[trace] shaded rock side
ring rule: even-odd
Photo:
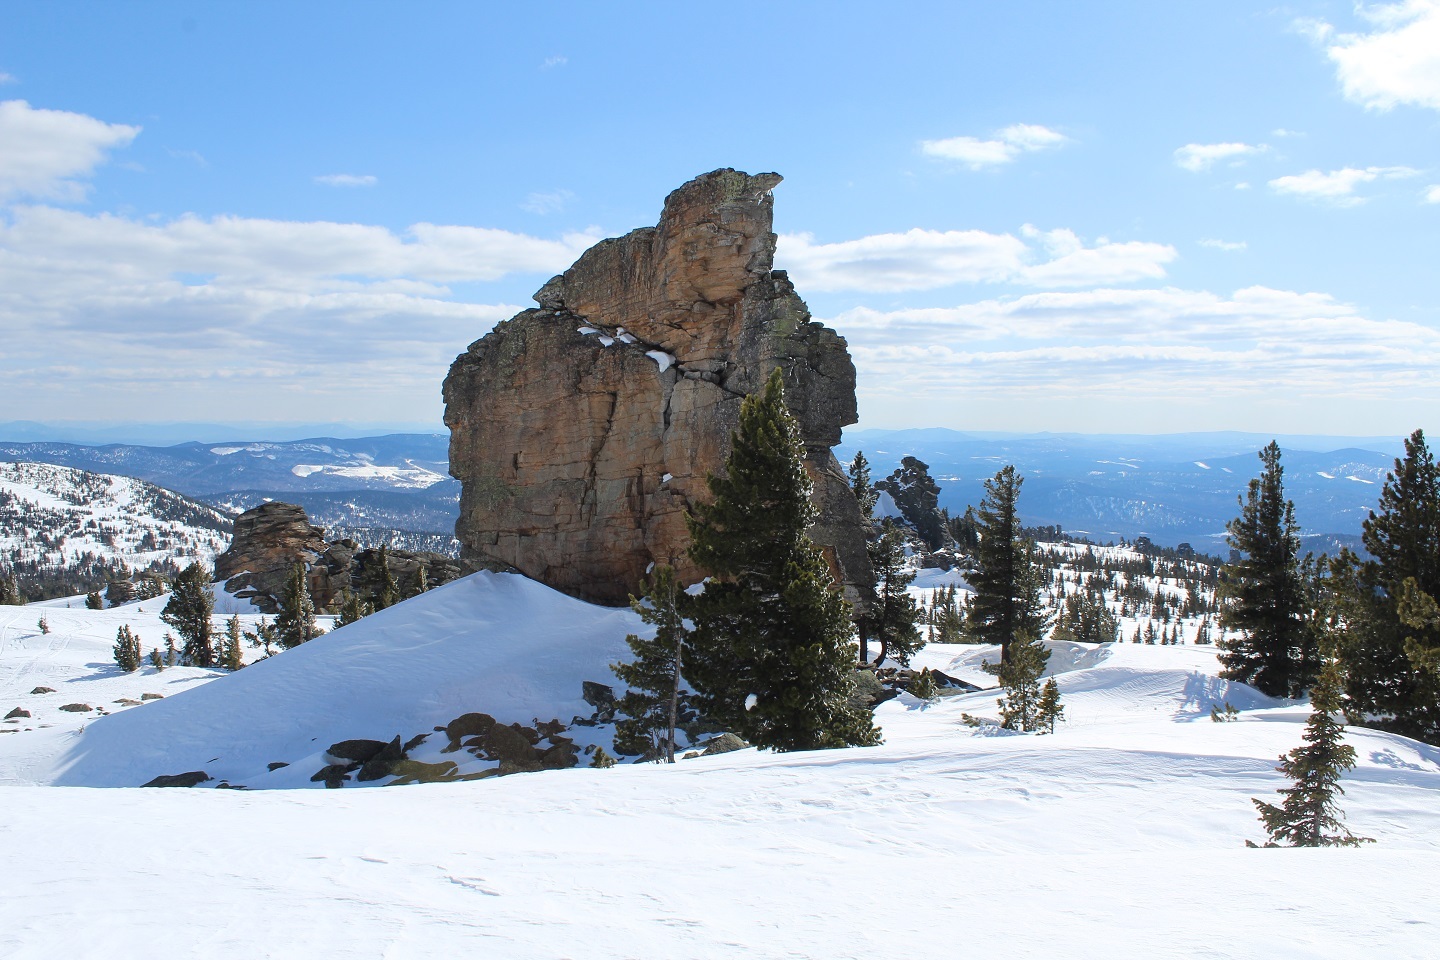
[[[842,337],[815,321],[783,271],[773,271],[772,193],[781,176],[722,169],[694,179],[667,196],[659,225],[600,242],[534,295],[538,305],[502,323],[457,358],[444,383],[451,472],[463,485],[456,535],[463,545],[462,561],[515,570],[583,600],[623,604],[654,562],[672,564],[687,585],[701,578],[686,556],[685,509],[708,495],[705,476],[722,468],[743,397],[761,388],[774,367],[784,370],[787,405],[800,423],[820,518],[811,531],[852,600],[871,580],[859,511],[832,448],[856,417],[855,370]]]
[[[311,524],[302,506],[271,501],[243,513],[236,519],[231,547],[215,559],[215,579],[225,581],[226,589],[239,598],[248,599],[266,613],[275,614],[293,566],[298,561],[306,565],[308,588],[318,611],[337,612],[345,591],[350,590],[371,603],[384,587],[378,548],[361,548],[351,539],[325,540],[323,528]],[[426,585],[433,588],[468,573],[458,561],[437,553],[387,549],[386,563],[403,597],[418,589],[419,573],[424,568]]]

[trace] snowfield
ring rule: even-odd
[[[579,681],[613,682],[602,670],[640,623],[629,611],[586,606],[517,576],[482,574],[438,589],[235,674],[181,669],[121,675],[109,660],[116,627],[129,621],[151,647],[159,637],[156,601],[110,611],[44,607],[52,634],[34,628],[40,608],[0,608],[0,710],[20,706],[35,714],[0,737],[0,859],[8,883],[0,905],[0,957],[653,958],[685,957],[1128,958],[1422,958],[1440,954],[1440,751],[1401,737],[1350,727],[1360,765],[1344,781],[1349,826],[1378,843],[1355,849],[1247,850],[1242,841],[1264,839],[1249,798],[1274,799],[1276,755],[1298,744],[1307,709],[1219,679],[1213,647],[1056,644],[1051,661],[1067,715],[1055,736],[1018,735],[962,723],[961,715],[995,716],[994,692],[943,697],[928,705],[904,695],[877,708],[882,747],[791,754],[735,753],[659,765],[560,770],[457,783],[325,791],[307,778],[329,738],[410,735],[468,710],[487,710],[503,721],[587,714]],[[965,680],[992,683],[978,666],[994,648],[931,644],[915,660]],[[253,789],[85,789],[203,768]],[[97,704],[143,692],[166,696],[98,719],[57,712],[72,699]],[[1211,722],[1212,705],[1241,710],[1236,722]],[[293,760],[294,773],[264,771],[272,760]]]

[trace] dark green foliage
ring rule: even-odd
[[[357,621],[373,611],[370,605],[361,599],[359,595],[347,588],[342,594],[337,627],[341,627]]]
[[[278,642],[283,649],[290,649],[309,641],[323,632],[316,623],[314,604],[308,588],[305,565],[299,561],[293,565],[281,599],[275,623]]]
[[[0,606],[22,606],[25,602],[19,590],[18,583],[14,577],[6,575],[0,575]]]
[[[406,598],[420,595],[430,590],[426,565],[422,564],[417,567],[415,572],[408,580],[408,588],[405,594]]]
[[[611,768],[615,766],[617,762],[615,758],[610,755],[604,750],[603,746],[596,746],[591,761],[590,766],[594,768]]]
[[[1227,524],[1228,542],[1241,558],[1225,566],[1220,591],[1227,601],[1221,612],[1221,624],[1241,635],[1220,641],[1223,678],[1247,683],[1271,697],[1298,697],[1312,683],[1319,667],[1318,638],[1311,619],[1310,589],[1301,577],[1299,527],[1294,518],[1293,503],[1284,497],[1280,447],[1273,442],[1258,454],[1264,466],[1260,477],[1250,481],[1247,496],[1240,499],[1241,515]]]
[[[1053,702],[1046,708],[1049,712],[1048,717],[1042,710],[1043,697],[1040,682],[1050,655],[1039,640],[1017,634],[1010,646],[1010,657],[998,664],[982,663],[983,668],[998,678],[1003,695],[999,700],[1001,724],[1003,728],[1027,732],[1052,729],[1060,712],[1058,687],[1053,694]]]
[[[966,642],[970,639],[964,630],[965,618],[964,605],[957,589],[953,586],[936,589],[932,594],[928,605],[923,614],[923,620],[929,627],[928,642],[943,643],[959,643]]]
[[[856,652],[851,636],[848,604],[835,586],[826,560],[806,533],[816,514],[810,500],[811,484],[802,462],[803,447],[796,422],[784,407],[782,375],[777,368],[762,392],[745,398],[723,473],[707,478],[712,502],[696,506],[687,519],[691,539],[689,557],[710,576],[703,593],[686,600],[683,612],[694,624],[684,670],[703,714],[753,744],[779,750],[808,749],[879,742],[868,712],[857,712],[848,701]]]
[[[113,649],[115,661],[120,668],[127,673],[136,671],[140,668],[142,657],[139,637],[133,633],[129,625],[122,625],[117,632],[117,639]]]
[[[938,697],[939,691],[933,676],[926,667],[912,681],[907,690],[912,696],[927,702],[932,701]]]
[[[37,621],[37,626],[42,635],[48,635],[50,631],[48,620],[43,613]]]
[[[232,615],[227,622],[225,637],[221,652],[221,665],[227,669],[233,671],[239,670],[244,666],[242,648],[242,630],[238,615]]]
[[[938,507],[939,487],[928,473],[928,465],[912,456],[905,456],[900,466],[886,479],[875,483],[875,487],[890,494],[905,521],[910,524],[930,550],[937,550],[945,544],[946,536],[942,516]]]
[[[381,586],[374,604],[374,609],[379,610],[387,608],[399,602],[401,598],[398,585],[389,564],[388,551],[387,547],[382,544],[379,549],[378,576]]]
[[[1086,643],[1104,643],[1115,642],[1119,635],[1119,624],[1100,596],[1089,592],[1075,592],[1068,595],[1061,606],[1051,635],[1052,639]]]
[[[968,576],[973,592],[967,615],[966,630],[975,642],[1001,645],[1001,665],[1009,661],[1013,642],[1029,643],[1040,639],[1047,624],[1040,593],[1044,572],[1038,561],[1033,544],[1021,538],[1016,504],[1023,480],[1012,466],[1007,466],[985,483],[986,494],[977,512],[981,538],[974,551],[975,568]]]
[[[971,551],[978,545],[980,538],[980,523],[973,506],[968,506],[965,513],[959,517],[946,517],[945,530],[949,536],[961,550]]]
[[[915,578],[915,573],[905,565],[905,532],[887,518],[882,523],[880,533],[867,543],[867,550],[876,581],[867,621],[872,637],[880,642],[880,650],[874,663],[878,666],[888,657],[903,665],[908,665],[911,657],[924,645],[924,640],[916,625],[920,612],[907,589]]]
[[[179,661],[179,651],[176,645],[175,638],[170,632],[165,633],[166,649],[166,665],[170,667],[176,666]]]
[[[1427,613],[1440,595],[1440,472],[1420,430],[1406,440],[1404,459],[1398,459],[1381,492],[1378,507],[1363,524],[1363,542],[1372,559],[1363,560],[1346,550],[1332,565],[1331,576],[1341,629],[1338,641],[1344,676],[1347,714],[1375,726],[1440,745],[1440,621]]]
[[[1268,845],[1312,846],[1353,845],[1372,841],[1352,834],[1342,824],[1335,797],[1344,793],[1338,782],[1344,773],[1355,766],[1355,750],[1341,741],[1345,725],[1335,718],[1340,708],[1340,679],[1338,666],[1332,662],[1322,670],[1311,693],[1312,712],[1303,736],[1304,744],[1279,757],[1282,765],[1276,769],[1294,782],[1293,786],[1278,791],[1284,799],[1279,807],[1257,799],[1253,800],[1271,840]]]
[[[87,609],[94,610],[104,610],[104,601],[101,595],[98,591],[93,591],[87,594],[85,603]]]
[[[151,664],[157,672],[161,672],[166,667],[158,648],[152,648],[149,658]]]
[[[657,761],[674,762],[676,728],[694,720],[696,715],[687,693],[681,691],[683,653],[686,631],[678,606],[681,593],[672,568],[661,564],[655,568],[642,600],[631,597],[631,606],[645,622],[657,628],[652,640],[629,634],[626,639],[634,659],[627,663],[614,664],[611,669],[630,689],[617,700],[617,707],[626,717],[616,723],[616,745],[624,754],[636,753]]]
[[[161,619],[178,633],[183,641],[185,662],[198,667],[210,667],[215,665],[211,619],[213,608],[213,598],[209,573],[198,563],[192,563],[175,580],[170,598],[161,614]]]
[[[849,479],[851,488],[862,516],[868,523],[873,521],[874,507],[878,498],[878,491],[872,481],[869,463],[862,452],[857,452],[849,468]]]
[[[1058,686],[1053,677],[1047,680],[1041,690],[1036,719],[1036,728],[1039,732],[1053,734],[1057,723],[1063,719],[1064,708],[1060,701],[1060,694]]]

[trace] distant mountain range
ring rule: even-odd
[[[459,483],[448,476],[448,434],[403,434],[350,439],[318,438],[294,441],[191,442],[162,447],[122,444],[91,445],[48,441],[0,442],[0,460],[53,463],[94,472],[133,476],[235,512],[269,500],[280,499],[303,504],[314,522],[325,526],[386,527],[410,531],[451,532],[458,513]]]
[[[940,504],[955,513],[981,501],[984,481],[1008,463],[1026,477],[1018,507],[1026,524],[1057,525],[1100,542],[1146,535],[1161,546],[1189,542],[1199,549],[1224,556],[1224,524],[1238,513],[1237,500],[1260,469],[1257,453],[1272,437],[1237,433],[1147,436],[1054,434],[1022,435],[970,434],[941,429],[867,430],[849,432],[835,452],[844,462],[863,449],[877,479],[891,472],[906,455],[925,461],[941,489]],[[1402,445],[1401,438],[1280,437],[1286,492],[1295,503],[1297,519],[1318,552],[1332,552],[1339,543],[1354,544]]]
[[[983,482],[1005,464],[1014,464],[1025,479],[1019,508],[1027,525],[1054,525],[1101,542],[1147,536],[1161,546],[1190,541],[1199,550],[1225,555],[1224,526],[1237,512],[1237,499],[1260,468],[1256,453],[1271,436],[1236,433],[1147,435],[1009,434],[968,433],[937,429],[849,431],[835,453],[845,462],[863,449],[878,479],[892,471],[907,454],[925,461],[941,488],[940,504],[957,513],[983,498]],[[0,441],[0,460],[36,461],[140,478],[234,512],[277,498],[302,504],[316,524],[450,534],[458,515],[459,483],[448,475],[448,436],[442,432],[353,438],[322,437],[290,441],[187,442],[171,446],[124,444],[93,445],[45,440]],[[1287,493],[1296,503],[1297,517],[1317,552],[1355,541],[1402,444],[1401,438],[1280,436]]]

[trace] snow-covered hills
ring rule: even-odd
[[[223,511],[144,481],[42,463],[0,462],[0,567],[28,571],[56,570],[82,563],[109,565],[123,563],[140,570],[156,562],[172,562],[182,567],[193,560],[208,563],[229,544],[231,520]]]
[[[440,588],[235,674],[177,669],[122,674],[108,662],[115,629],[128,619],[151,646],[157,600],[101,612],[62,606],[0,608],[0,707],[28,710],[0,740],[0,864],[10,881],[0,904],[0,954],[17,957],[587,957],[858,957],[1275,958],[1432,957],[1440,849],[1440,751],[1401,737],[1350,727],[1359,765],[1344,781],[1349,826],[1379,842],[1359,849],[1245,850],[1243,839],[1264,839],[1249,798],[1276,796],[1275,756],[1298,744],[1307,709],[1219,679],[1212,646],[1062,645],[1052,659],[1067,714],[1054,736],[1018,735],[965,724],[961,715],[995,716],[994,691],[947,696],[927,705],[904,694],[878,707],[881,747],[787,754],[735,753],[655,765],[557,770],[469,782],[326,791],[277,761],[308,770],[334,737],[406,735],[476,707],[522,722],[586,712],[576,682],[597,679],[637,623],[628,611],[591,607],[513,575],[484,574]],[[117,783],[192,769],[216,769],[251,790],[92,790],[15,784]],[[934,644],[916,662],[978,683],[990,648]],[[1210,707],[1228,702],[1241,712],[1235,722],[1211,722]],[[73,700],[115,712],[61,712]],[[35,629],[37,611],[50,618],[49,635]]]

